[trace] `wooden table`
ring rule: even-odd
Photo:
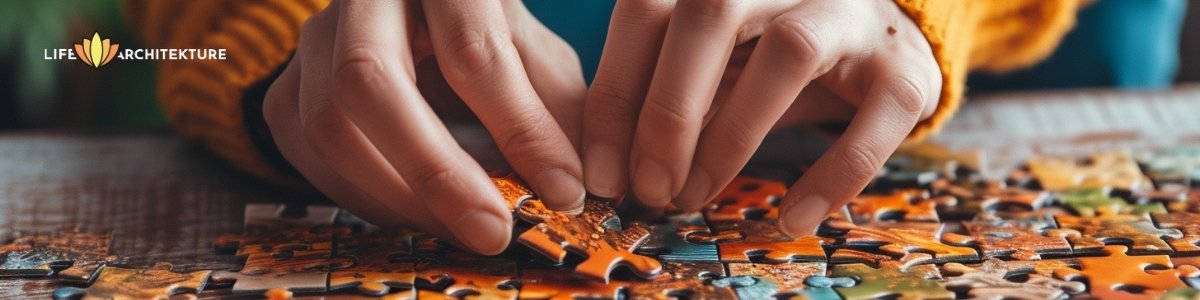
[[[0,240],[20,231],[52,231],[72,225],[88,230],[113,230],[114,240],[111,249],[125,264],[150,265],[157,261],[170,261],[179,270],[232,267],[236,262],[232,256],[215,254],[211,243],[219,234],[240,232],[244,204],[252,202],[322,202],[319,196],[278,189],[238,172],[198,147],[181,141],[165,132],[106,133],[67,131],[0,132]],[[1078,91],[995,95],[973,99],[934,141],[956,148],[980,148],[988,152],[991,165],[1003,170],[1027,155],[1042,153],[1084,152],[1121,145],[1138,151],[1187,144],[1200,144],[1200,86],[1183,86],[1167,92]],[[46,296],[54,289],[48,280],[0,279],[0,298]]]

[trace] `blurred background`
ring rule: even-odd
[[[0,58],[0,104],[0,130],[39,128],[165,129],[167,125],[158,108],[155,98],[155,67],[152,61],[115,60],[98,71],[79,62],[43,59],[44,49],[67,48],[98,31],[124,48],[139,48],[138,38],[127,29],[121,15],[121,2],[117,0],[78,1],[58,0],[6,1],[0,3]],[[976,74],[969,81],[969,96],[997,91],[1105,87],[1125,89],[1166,89],[1185,82],[1200,82],[1200,8],[1187,10],[1187,0],[1099,0],[1080,12],[1078,25],[1050,59],[1030,69],[1004,75]],[[572,28],[557,32],[577,48],[589,80],[599,58],[601,45],[595,45],[596,37],[605,35],[607,16],[599,15],[597,20],[583,20],[561,12],[565,9],[611,9],[612,1],[582,1],[526,0],[530,10],[551,28]],[[594,21],[594,26],[577,26],[582,21]],[[557,26],[570,23],[575,26]]]

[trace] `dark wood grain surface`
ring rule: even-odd
[[[245,202],[321,202],[320,196],[275,188],[237,171],[201,149],[164,132],[112,133],[65,131],[0,132],[0,239],[7,239],[17,232],[39,231],[47,232],[74,225],[86,231],[111,230],[114,236],[111,251],[122,258],[120,264],[148,266],[157,261],[171,262],[177,270],[218,269],[234,266],[234,257],[214,253],[212,243],[219,234],[240,231]],[[1167,92],[1124,92],[1100,90],[996,95],[972,100],[934,141],[956,148],[978,148],[989,152],[990,164],[1002,169],[1031,154],[1092,151],[1096,148],[1127,147],[1136,150],[1154,149],[1186,144],[1200,144],[1200,86],[1183,86]],[[55,286],[50,281],[33,279],[0,279],[0,299],[48,296]]]

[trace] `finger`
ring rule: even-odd
[[[435,54],[448,83],[478,117],[495,139],[499,148],[516,172],[528,181],[534,190],[552,209],[574,212],[581,211],[585,192],[581,179],[582,175],[581,164],[570,141],[543,104],[530,82],[513,43],[504,14],[496,14],[503,9],[497,1],[450,0],[423,2],[428,21]]]
[[[713,198],[724,186],[728,184],[754,153],[765,136],[806,86],[813,80],[826,72],[842,58],[847,49],[840,40],[841,34],[835,30],[840,22],[835,17],[817,10],[798,9],[778,17],[767,26],[750,58],[724,104],[718,109],[701,134],[692,166],[683,189],[672,203],[684,210],[696,209]]]
[[[570,45],[543,25],[518,1],[505,2],[506,10],[513,21],[513,40],[533,88],[548,110],[576,149],[580,147],[582,130],[583,101],[586,94],[586,86],[578,57]]]
[[[607,40],[604,47],[596,75],[588,92],[585,104],[583,146],[584,177],[588,191],[600,197],[616,198],[626,191],[628,179],[629,153],[639,111],[650,82],[675,1],[671,0],[619,0],[614,7]]]
[[[843,205],[858,194],[875,175],[884,162],[894,151],[917,123],[926,103],[935,90],[931,79],[910,75],[912,68],[908,68],[908,73],[897,70],[902,68],[890,66],[868,71],[875,71],[873,80],[867,82],[869,87],[863,104],[843,135],[801,178],[788,192],[781,207],[781,225],[786,232],[794,236],[809,234],[831,208]]]
[[[748,9],[748,2],[726,1],[685,1],[678,4],[669,25],[652,81],[640,111],[630,157],[630,165],[633,190],[638,199],[648,206],[663,207],[680,192],[689,170],[704,117],[710,106]]]
[[[298,105],[298,118],[305,144],[294,148],[310,149],[320,163],[351,184],[366,197],[360,198],[333,198],[343,205],[361,205],[370,207],[380,215],[375,221],[382,225],[388,225],[388,220],[397,219],[408,220],[413,224],[432,233],[444,232],[438,220],[431,219],[425,208],[411,208],[417,199],[408,185],[361,133],[332,103],[330,71],[332,63],[333,39],[336,31],[338,7],[330,8],[310,18],[304,26],[296,56],[301,70],[310,70],[299,72]],[[314,174],[321,171],[313,170]]]
[[[412,64],[403,33],[380,29],[401,28],[405,24],[403,3],[387,1],[339,2],[341,13],[332,52],[333,64],[326,67],[333,72],[333,90],[337,100],[336,105],[399,174],[412,188],[415,194],[436,218],[453,233],[455,238],[481,254],[498,254],[507,246],[511,233],[511,217],[497,190],[481,168],[454,141],[452,137],[423,99],[410,76]]]
[[[423,222],[406,218],[396,218],[397,211],[404,211],[403,207],[397,207],[402,203],[395,201],[384,202],[369,196],[324,163],[309,146],[301,129],[298,101],[301,75],[298,55],[285,69],[281,75],[272,85],[265,97],[263,111],[273,138],[282,155],[312,184],[325,195],[337,201],[339,205],[374,224],[387,227],[413,227],[433,233],[439,232],[439,226],[426,226],[431,222]],[[416,199],[411,191],[406,187],[398,190],[398,196],[405,199]],[[426,215],[424,206],[415,206],[416,216]]]

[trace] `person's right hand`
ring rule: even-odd
[[[308,20],[302,29],[298,48],[291,62],[270,88],[264,101],[264,116],[281,153],[318,189],[358,216],[380,226],[411,226],[437,235],[484,254],[497,254],[506,248],[511,236],[512,216],[486,172],[456,142],[417,88],[418,63],[433,56],[446,82],[487,129],[514,170],[525,179],[552,210],[580,211],[585,193],[580,162],[572,143],[579,140],[579,120],[586,90],[577,58],[569,46],[539,23],[519,1],[440,0],[436,1],[346,1],[337,1]]]

